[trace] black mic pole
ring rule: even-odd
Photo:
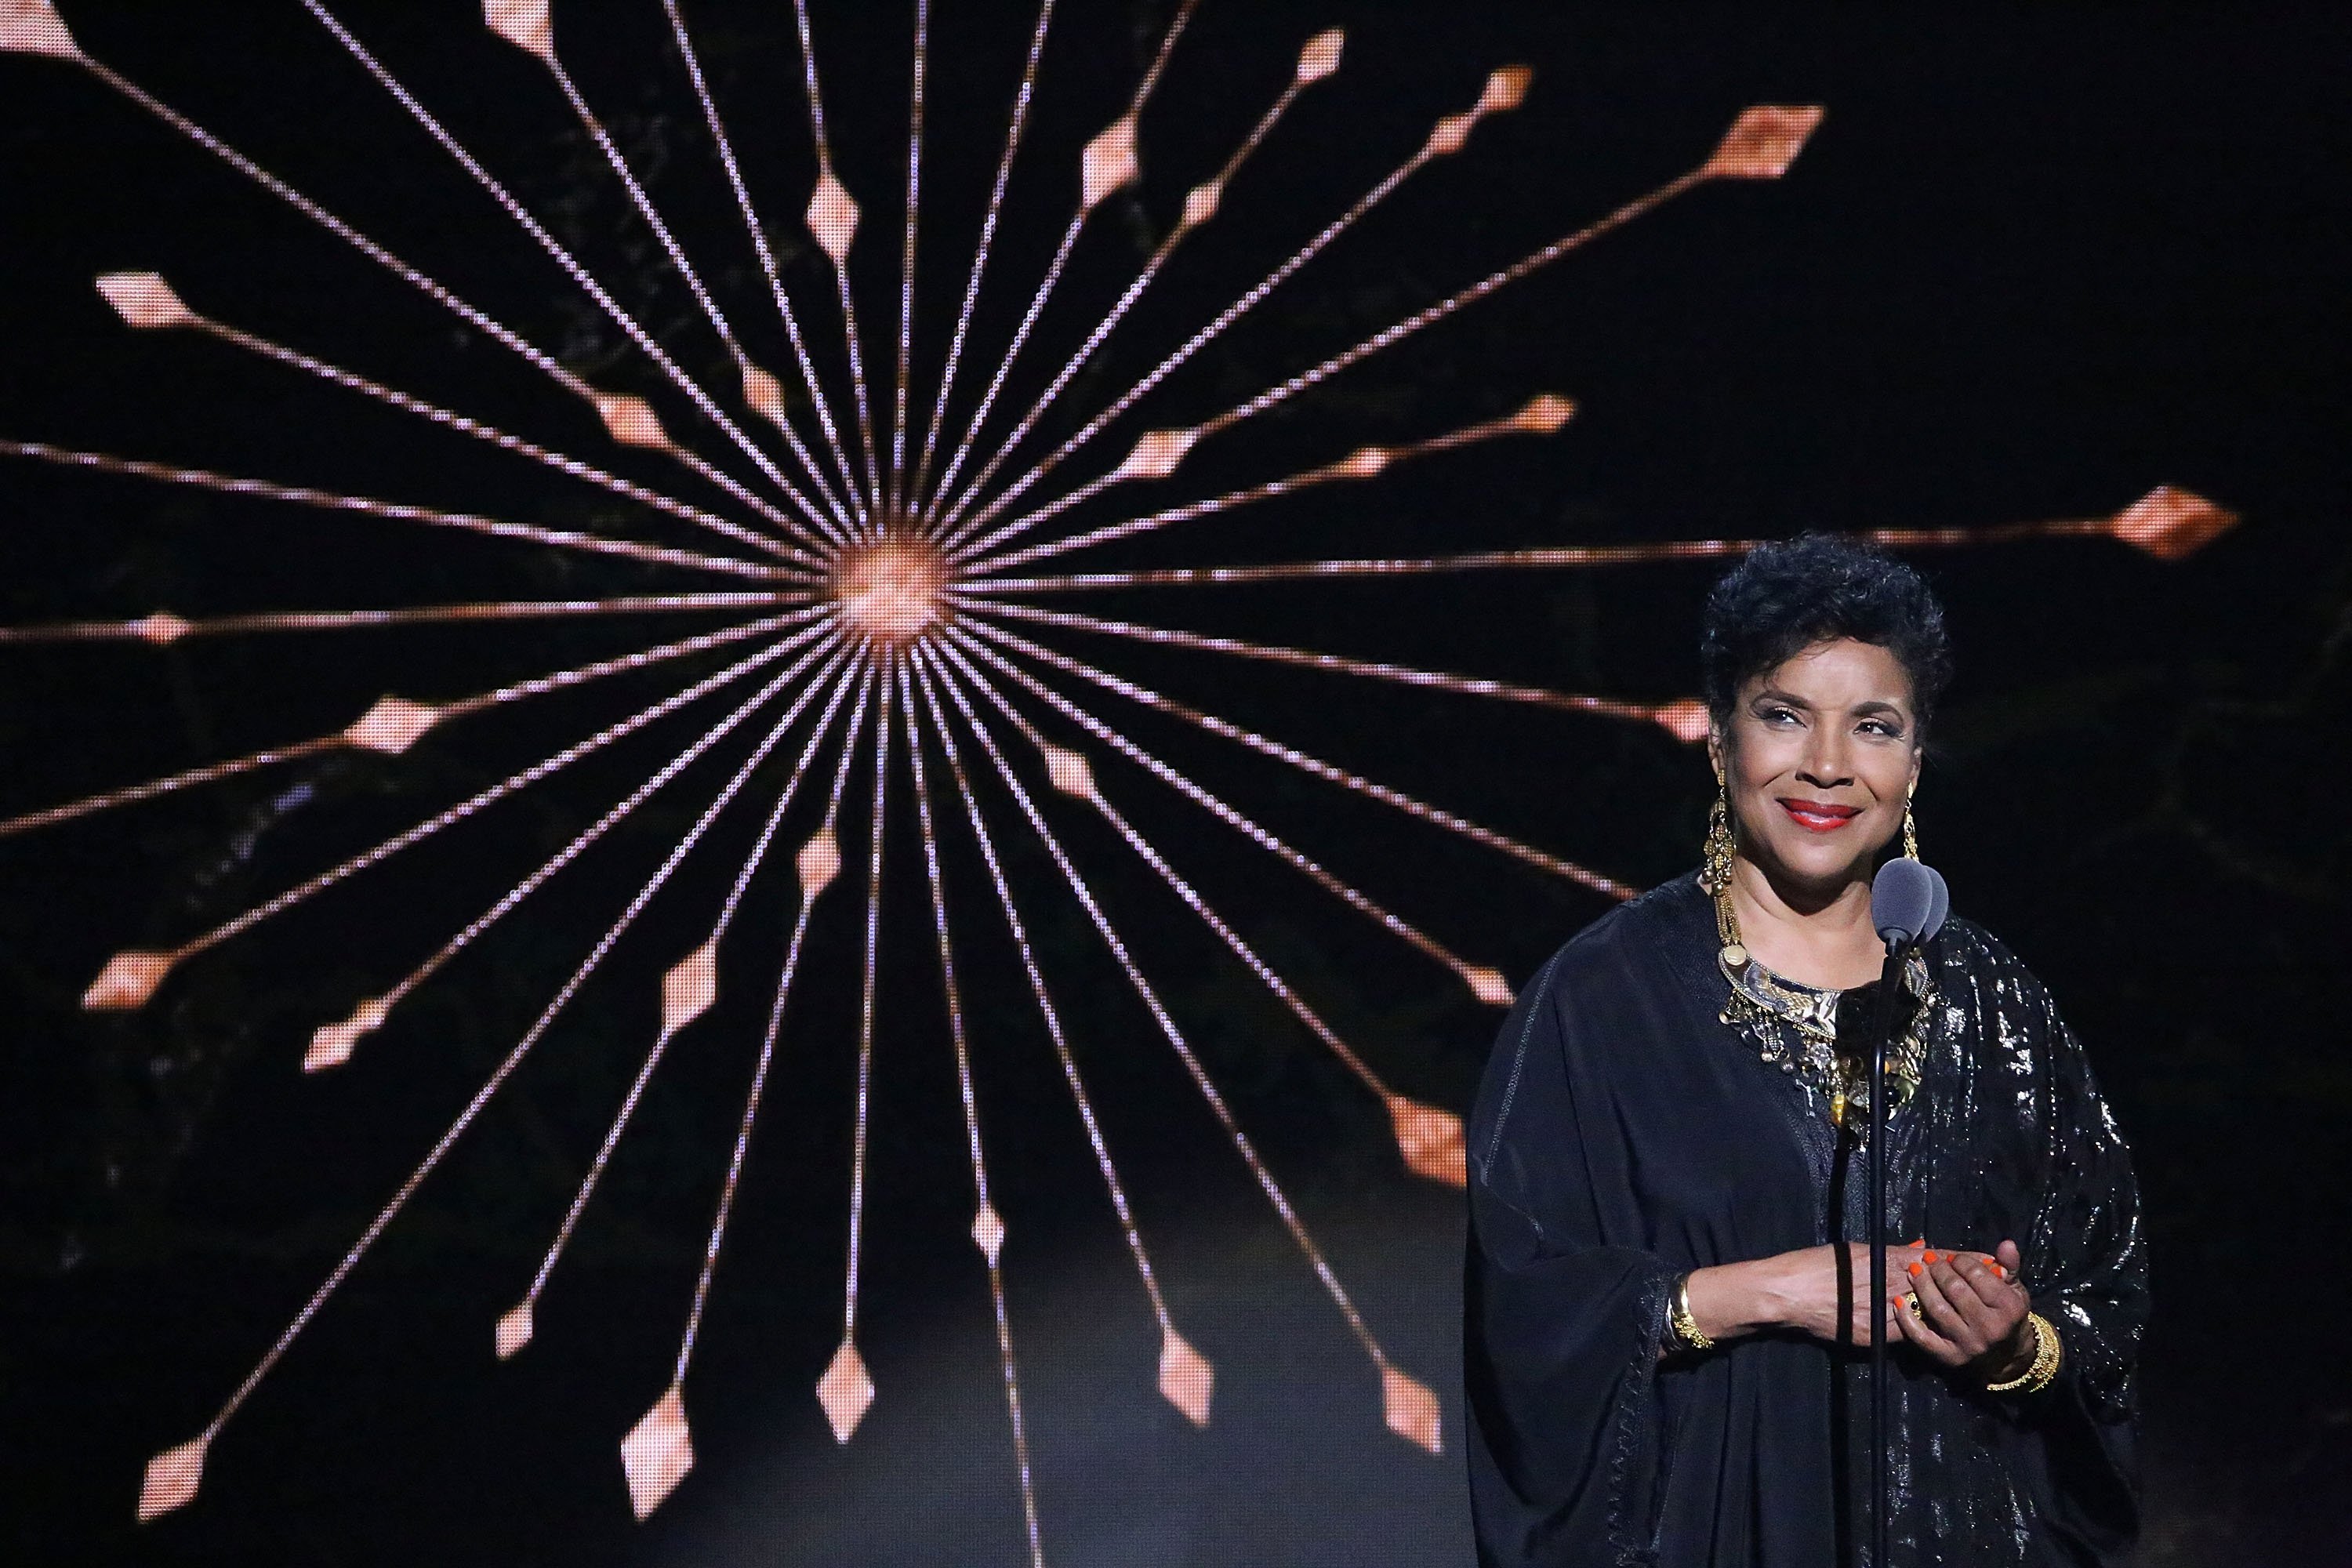
[[[1915,858],[1906,858],[1883,864],[1872,881],[1872,923],[1886,950],[1870,1029],[1868,1187],[1871,1292],[1871,1428],[1874,1504],[1872,1568],[1886,1568],[1889,1531],[1888,1384],[1885,1363],[1885,1332],[1888,1311],[1886,1279],[1886,1138],[1887,1123],[1886,1058],[1904,994],[1904,972],[1908,953],[1937,934],[1948,908],[1948,894],[1940,877]]]
[[[1871,1434],[1874,1500],[1872,1568],[1886,1568],[1889,1529],[1888,1388],[1885,1343],[1887,1315],[1886,1256],[1886,1058],[1904,994],[1904,972],[1909,952],[1937,934],[1948,909],[1948,895],[1941,878],[1913,858],[1885,862],[1872,880],[1872,924],[1886,948],[1870,1026],[1868,1186],[1871,1292]]]
[[[1871,1365],[1873,1507],[1872,1568],[1886,1568],[1888,1541],[1888,1413],[1885,1338],[1887,1297],[1885,1215],[1886,1182],[1885,1142],[1886,1134],[1885,1061],[1888,1041],[1896,1019],[1896,997],[1902,986],[1903,943],[1897,936],[1887,941],[1871,1040],[1869,1079],[1870,1125],[1868,1156],[1870,1284],[1872,1304]]]

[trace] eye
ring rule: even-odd
[[[1862,721],[1857,727],[1858,731],[1896,740],[1903,738],[1903,731],[1899,723],[1894,721],[1883,719],[1869,719]]]
[[[1792,724],[1798,721],[1798,716],[1793,710],[1782,705],[1772,705],[1762,710],[1759,716],[1767,725],[1779,725]]]

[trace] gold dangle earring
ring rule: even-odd
[[[1711,895],[1719,895],[1728,889],[1731,882],[1735,844],[1729,824],[1727,789],[1719,779],[1719,795],[1710,809],[1707,832],[1703,847],[1703,862],[1699,880],[1700,889]]]
[[[1903,826],[1903,850],[1905,858],[1915,860],[1919,858],[1918,844],[1910,795],[1906,795],[1906,810]]]

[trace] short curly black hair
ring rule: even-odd
[[[1952,676],[1952,658],[1942,606],[1923,577],[1910,566],[1874,549],[1834,535],[1808,534],[1759,546],[1715,584],[1706,604],[1701,647],[1702,688],[1706,708],[1719,724],[1729,721],[1741,684],[1818,642],[1846,637],[1884,647],[1895,656],[1910,679],[1917,723],[1922,730]]]

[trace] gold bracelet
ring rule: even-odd
[[[2036,1394],[2054,1380],[2063,1360],[2063,1347],[2056,1327],[2037,1312],[2029,1312],[2028,1319],[2035,1335],[2036,1346],[2034,1356],[2026,1370],[2014,1378],[1988,1385],[1988,1392],[1998,1394]]]
[[[1691,1310],[1687,1289],[1689,1276],[1687,1272],[1676,1280],[1670,1307],[1670,1327],[1675,1338],[1691,1350],[1703,1352],[1714,1348],[1716,1342],[1700,1330]]]

